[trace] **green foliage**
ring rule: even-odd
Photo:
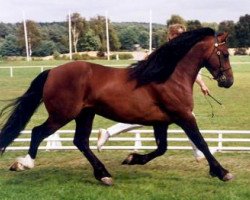
[[[136,27],[132,26],[130,26],[122,30],[121,31],[119,35],[119,36],[121,43],[121,49],[130,50],[131,50],[135,47],[133,46],[138,43],[138,33],[136,29]]]
[[[198,20],[189,20],[185,23],[187,23],[187,30],[189,31],[194,30],[200,28],[202,28],[202,25],[200,21]]]
[[[224,21],[220,23],[218,28],[218,32],[227,32],[229,34],[228,39],[228,46],[232,48],[238,47],[237,46],[237,41],[235,31],[235,25],[233,21]]]
[[[152,46],[153,48],[157,48],[159,47],[166,42],[167,35],[165,26],[164,28],[160,28],[155,30],[154,32],[153,30],[152,37]]]
[[[60,53],[57,51],[56,50],[53,54],[53,57],[55,60],[59,60],[60,58]]]
[[[171,15],[171,17],[168,21],[167,19],[167,27],[168,27],[173,24],[184,24],[182,25],[186,26],[186,22],[181,16],[177,15]]]
[[[40,57],[52,55],[56,49],[55,45],[56,44],[51,41],[42,41],[39,46],[35,49],[34,48],[33,55],[36,56],[42,56]]]
[[[0,22],[0,38],[4,38],[10,34],[13,34],[14,31],[13,26],[12,24],[6,24],[2,22]]]
[[[138,37],[138,42],[142,48],[147,49],[149,48],[149,35],[148,31],[141,31]]]
[[[84,54],[74,53],[72,57],[73,60],[88,60],[95,59],[87,54]]]
[[[133,55],[129,53],[120,53],[118,54],[114,54],[110,57],[113,61],[114,60],[118,57],[115,57],[118,55],[119,60],[126,60],[133,59]]]
[[[246,16],[241,16],[239,20],[236,25],[235,29],[238,45],[238,47],[250,47],[250,15],[248,14],[244,15]]]
[[[75,54],[78,50],[77,50],[79,39],[79,38],[83,36],[85,31],[87,30],[87,23],[85,19],[86,18],[80,17],[82,16],[78,13],[73,13],[71,16],[71,22],[72,30],[71,28],[72,36],[72,41],[74,49]]]
[[[250,15],[248,14],[240,17],[238,22],[236,24],[232,21],[224,21],[219,24],[213,23],[201,22],[197,20],[187,20],[187,21],[178,15],[172,15],[165,25],[152,23],[152,44],[153,48],[157,48],[161,45],[166,42],[166,32],[167,28],[170,24],[179,23],[184,24],[188,30],[192,30],[196,28],[205,27],[210,27],[221,32],[225,31],[229,33],[228,43],[230,47],[250,47]],[[27,23],[29,46],[29,52],[37,56],[50,55],[55,51],[62,53],[69,53],[68,22],[37,23],[28,19]],[[106,52],[106,43],[105,16],[98,16],[87,20],[78,13],[74,13],[71,18],[72,22],[72,35],[74,51],[89,51],[96,50],[102,52]],[[134,50],[134,45],[140,45],[141,48],[147,49],[149,46],[149,24],[147,23],[130,22],[114,23],[109,21],[109,27],[110,51],[128,50]],[[5,55],[26,55],[23,25],[22,23],[10,24],[0,22],[0,44],[1,52],[1,56],[3,51]],[[17,42],[6,37],[11,34],[13,37],[17,37]],[[6,44],[10,43],[10,48]],[[44,53],[40,52],[45,49]],[[49,40],[53,43],[48,43]],[[47,45],[48,49],[45,48]]]
[[[29,20],[27,20],[26,23],[28,35],[29,48],[29,52],[31,56],[34,49],[35,49],[39,46],[42,39],[41,31],[40,28],[39,24],[33,21]],[[18,29],[18,40],[21,50],[22,48],[23,54],[25,51],[25,41],[23,24],[19,24]]]
[[[19,56],[21,54],[21,50],[18,46],[18,42],[16,36],[12,35],[8,35],[2,44],[1,43],[0,50],[0,55],[3,56]]]
[[[103,51],[106,50],[106,28],[106,20],[104,16],[98,16],[94,18],[93,18],[90,19],[89,23],[89,27],[93,30],[94,34],[94,35],[98,36],[101,44],[99,51]],[[114,29],[113,25],[109,22],[109,34],[110,46],[111,50],[116,50],[120,48],[120,44],[118,38],[117,33]]]
[[[95,51],[99,49],[100,49],[101,45],[101,42],[99,37],[95,35],[93,31],[92,30],[88,30],[90,31],[86,32],[84,36],[80,38],[78,45],[78,49],[81,51]]]
[[[114,29],[112,25],[110,28],[109,26],[109,36],[110,40],[109,38],[110,50],[112,51],[116,51],[120,49],[121,45],[121,44],[116,31]]]

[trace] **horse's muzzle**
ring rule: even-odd
[[[233,85],[234,81],[234,79],[232,78],[227,78],[223,75],[221,76],[217,79],[218,83],[219,88],[220,87],[229,88]]]

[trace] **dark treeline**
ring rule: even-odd
[[[227,31],[230,35],[228,42],[229,47],[233,48],[240,47],[246,48],[250,46],[250,15],[247,14],[238,18],[238,22],[228,21],[223,21],[218,24],[216,23],[202,23],[197,20],[185,20],[181,17],[177,15],[173,15],[166,23],[165,25],[153,23],[152,40],[152,44],[153,48],[157,48],[166,41],[167,35],[167,28],[170,24],[179,23],[184,24],[187,28],[187,30],[192,30],[198,28],[207,26],[212,28],[219,32]],[[68,53],[69,49],[68,29],[68,23],[66,22],[39,23],[28,19],[26,23],[27,24],[29,51],[30,55],[35,56],[44,56],[56,54]],[[97,51],[102,52],[106,51],[106,41],[105,20],[105,16],[98,16],[87,20],[78,13],[74,13],[71,17],[72,25],[72,42],[73,52],[92,51]],[[109,29],[110,47],[111,51],[133,50],[136,46],[146,50],[149,45],[149,23],[124,22],[120,23],[113,22],[109,22]],[[0,23],[0,57],[11,56],[24,56],[26,52],[25,47],[24,32],[23,23],[17,23],[13,24],[7,23]]]

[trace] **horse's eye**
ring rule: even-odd
[[[229,58],[229,54],[227,53],[228,54],[224,54],[224,57],[225,59]]]

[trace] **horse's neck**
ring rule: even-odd
[[[182,77],[182,79],[180,79],[183,85],[184,84],[193,85],[199,72],[200,71],[203,59],[203,54],[202,49],[201,51],[198,45],[192,48],[177,65],[175,72],[177,76]]]

